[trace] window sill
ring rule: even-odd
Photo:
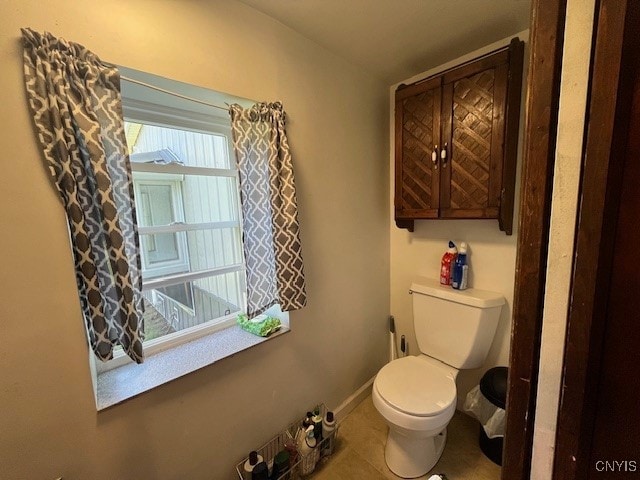
[[[268,337],[260,337],[247,332],[235,325],[149,356],[144,363],[139,365],[131,363],[97,374],[95,387],[96,407],[98,411],[111,407],[147,391],[242,351],[284,334],[290,331],[289,326],[283,321],[282,329]]]

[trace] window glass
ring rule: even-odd
[[[239,312],[242,301],[240,272],[233,272],[225,274],[208,277],[188,282],[143,291],[145,307],[145,341],[149,341],[172,333],[201,325],[216,319]]]
[[[205,133],[137,122],[127,121],[125,125],[130,154],[141,249],[146,341],[158,339],[179,331],[228,318],[232,314],[244,309],[245,297],[238,186],[236,173],[229,160],[229,132]]]
[[[159,158],[155,160],[160,163],[173,161],[187,166],[226,169],[232,168],[228,153],[228,140],[225,135],[196,132],[160,126],[128,122],[125,127],[129,141],[134,140],[134,144],[130,146],[130,153],[136,154],[160,151],[164,148],[169,148],[170,152],[165,154],[166,158]],[[137,160],[134,155],[133,161]]]

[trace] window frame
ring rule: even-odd
[[[140,252],[143,271],[147,273],[147,278],[157,278],[190,270],[190,262],[187,254],[188,249],[185,235],[180,235],[181,230],[168,228],[184,222],[184,209],[182,203],[182,189],[181,182],[184,176],[173,174],[162,174],[155,172],[143,172],[135,170],[133,183],[135,196],[142,195],[141,187],[145,185],[161,185],[170,187],[173,215],[175,220],[167,226],[138,226],[139,236],[172,233],[176,235],[176,247],[178,256],[176,260],[161,261],[159,266],[152,266],[146,257],[145,250],[140,240]],[[142,213],[138,211],[138,224]]]

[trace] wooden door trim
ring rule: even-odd
[[[532,0],[531,33],[523,154],[523,165],[515,282],[507,400],[506,430],[503,457],[502,480],[529,480],[530,475],[542,320],[552,183],[555,153],[566,4],[566,0]]]
[[[625,55],[637,47],[640,40],[637,30],[640,14],[639,4],[626,0],[600,0],[596,6],[596,28],[594,36],[593,58],[588,98],[588,118],[580,186],[576,238],[564,360],[556,438],[553,479],[574,480],[586,478],[590,467],[589,458],[596,411],[597,382],[601,363],[611,269],[621,188],[631,94],[630,87],[634,72],[631,61],[625,60]],[[639,68],[637,54],[635,68]],[[631,36],[624,32],[634,32]]]

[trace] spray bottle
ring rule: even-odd
[[[468,274],[469,266],[467,260],[467,243],[461,242],[459,252],[455,260],[452,279],[452,288],[460,290],[465,290],[468,286]]]
[[[449,248],[442,257],[440,275],[440,285],[451,285],[452,268],[456,258],[457,254],[457,250],[453,241],[449,241]]]
[[[314,428],[313,425],[307,427],[303,435],[299,435],[298,452],[302,458],[301,463],[301,472],[302,476],[311,474],[314,470],[317,462],[319,459],[319,450],[316,448],[317,444],[314,434]]]

